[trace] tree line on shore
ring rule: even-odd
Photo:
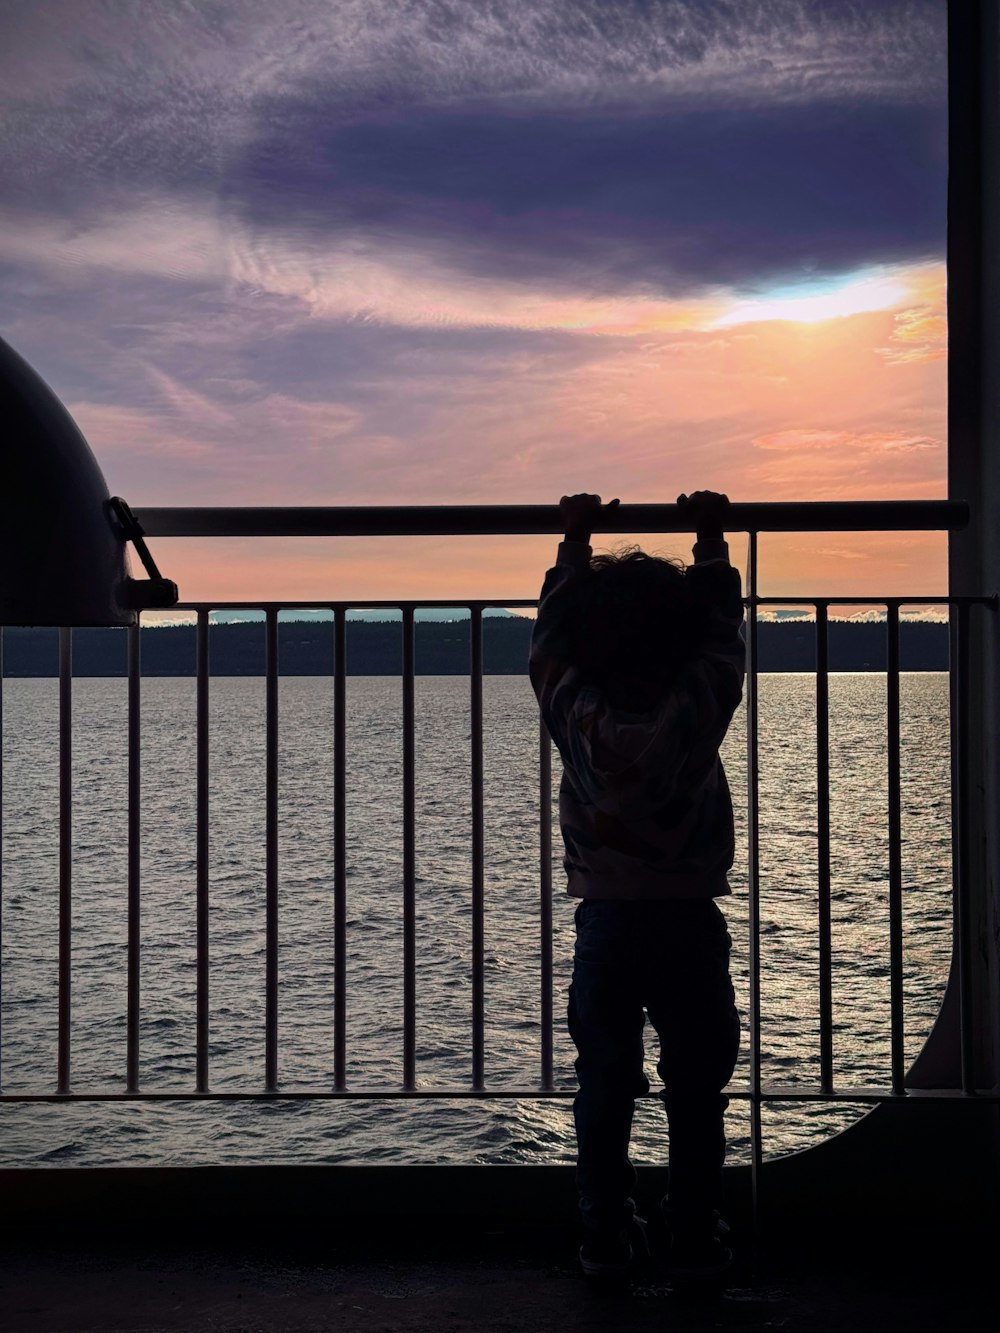
[[[351,675],[400,675],[402,668],[402,638],[400,621],[349,621],[346,632],[346,672]],[[330,621],[278,621],[279,669],[285,675],[328,675],[334,673],[334,634]],[[422,675],[466,675],[470,665],[470,621],[417,621],[414,642],[415,671]],[[761,621],[758,627],[758,662],[762,672],[810,672],[816,667],[816,630],[811,620]],[[265,626],[258,621],[212,625],[209,634],[210,671],[219,676],[261,676],[265,669]],[[841,671],[886,670],[887,626],[880,621],[831,621],[829,625],[829,667]],[[196,631],[194,625],[144,627],[141,633],[142,673],[151,676],[191,676],[196,672]],[[9,677],[48,677],[58,674],[58,631],[40,628],[9,628],[4,631],[3,674]],[[483,661],[486,674],[510,675],[525,673],[532,620],[512,615],[483,619]],[[73,630],[73,666],[76,676],[117,677],[127,674],[125,630],[80,628]],[[900,632],[901,669],[912,671],[947,671],[950,638],[947,623],[903,620]]]

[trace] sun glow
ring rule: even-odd
[[[720,328],[741,324],[771,321],[787,321],[799,323],[814,323],[832,319],[890,309],[902,303],[907,298],[907,288],[897,275],[876,270],[863,273],[851,279],[798,284],[773,290],[768,294],[757,298],[737,301],[729,312],[716,321],[715,327]]]

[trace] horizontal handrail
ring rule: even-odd
[[[472,610],[482,611],[538,608],[538,598],[511,597],[473,598],[459,596],[450,598],[371,599],[362,597],[353,599],[247,600],[220,599],[215,601],[180,601],[169,610],[173,612],[255,611],[263,615],[270,610],[279,612],[302,610],[340,612],[383,610]],[[965,606],[982,605],[994,610],[1000,609],[1000,594],[954,595],[941,594],[893,596],[873,593],[868,595],[828,595],[744,596],[743,602],[761,607],[813,606],[873,606],[902,608],[908,606]]]
[[[563,527],[557,505],[220,507],[138,507],[133,510],[146,535],[153,537],[456,536],[561,534]],[[934,531],[960,530],[969,524],[969,504],[961,500],[900,500],[889,501],[733,503],[727,526],[733,532]],[[690,532],[690,520],[676,504],[624,504],[602,516],[598,531],[609,533]]]

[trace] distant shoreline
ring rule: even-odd
[[[347,676],[398,676],[402,675],[401,628],[399,621],[353,621],[347,626]],[[815,622],[792,620],[758,623],[758,669],[762,674],[815,672]],[[332,676],[334,672],[334,641],[330,622],[288,621],[278,625],[279,665],[283,676]],[[258,621],[214,624],[209,633],[210,672],[215,677],[251,677],[265,674],[264,625]],[[469,621],[422,621],[415,624],[415,673],[421,676],[469,675]],[[831,672],[885,672],[887,637],[885,622],[832,621],[829,626],[829,668]],[[187,678],[196,673],[196,630],[194,625],[144,627],[140,635],[143,676]],[[49,678],[58,675],[58,630],[35,628],[9,628],[4,631],[3,677],[8,678]],[[525,675],[533,621],[510,615],[483,621],[484,675]],[[117,678],[127,675],[126,633],[119,629],[78,628],[73,632],[73,665],[75,677]],[[949,670],[949,626],[942,622],[904,621],[900,627],[900,667],[909,673]]]

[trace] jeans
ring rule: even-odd
[[[730,939],[723,914],[713,900],[585,900],[576,909],[576,944],[568,1013],[569,1031],[579,1053],[575,1064],[580,1088],[573,1103],[578,1146],[577,1183],[582,1223],[592,1229],[618,1228],[632,1216],[636,1174],[628,1153],[635,1098],[650,1091],[643,1069],[644,1009],[659,1039],[660,1057],[657,1066],[669,1128],[669,1210],[676,1225],[696,1227],[711,1217],[719,1205],[725,1149],[724,1114],[729,1100],[721,1093],[733,1074],[739,1047],[740,1027],[729,970]]]

